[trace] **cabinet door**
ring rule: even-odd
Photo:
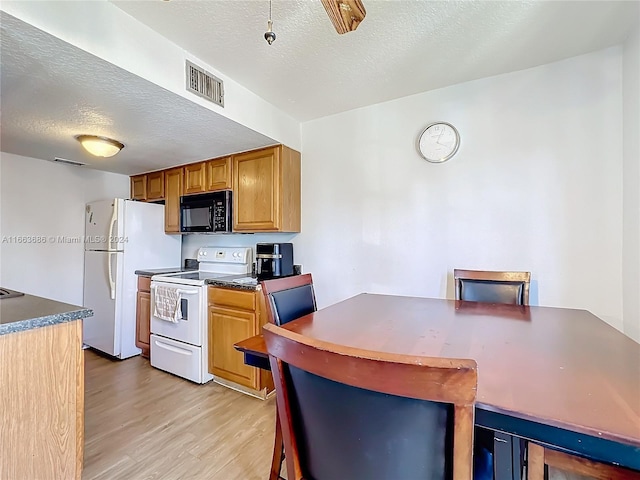
[[[280,226],[279,189],[279,170],[280,164],[279,149],[275,147],[241,154],[233,157],[233,178],[234,192],[233,203],[234,231],[271,231],[278,230]]]
[[[147,175],[138,175],[131,177],[131,199],[138,200],[147,201]]]
[[[253,389],[258,389],[258,377],[256,368],[245,365],[243,354],[234,349],[233,345],[256,334],[256,322],[255,313],[246,311],[210,306],[209,311],[209,372],[219,377]]]
[[[186,165],[184,168],[184,194],[201,193],[205,191],[205,162],[199,162],[201,163]]]
[[[136,347],[143,349],[143,356],[149,356],[150,342],[150,293],[146,292],[139,292],[137,294],[136,326]]]
[[[180,196],[182,195],[183,175],[183,169],[180,167],[165,171],[165,233],[180,233]]]
[[[147,200],[151,201],[164,199],[165,184],[164,183],[164,172],[160,171],[147,174]]]
[[[231,157],[225,157],[227,158],[216,159],[206,162],[206,191],[212,191],[230,189],[232,188],[232,178],[231,173],[232,169],[231,162]]]

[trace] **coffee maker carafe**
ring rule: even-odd
[[[258,243],[256,246],[256,273],[258,280],[264,280],[289,276],[293,275],[293,243]]]

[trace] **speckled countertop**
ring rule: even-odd
[[[82,307],[59,302],[41,297],[29,295],[24,295],[17,297],[0,299],[0,335],[23,331],[94,316],[93,310]]]
[[[136,270],[134,273],[137,275],[146,276],[150,277],[154,275],[161,274],[175,273],[183,271],[190,271],[195,269],[187,269],[179,267],[174,267],[172,268],[145,269]]]
[[[219,287],[232,288],[241,290],[256,291],[259,287],[257,279],[246,275],[236,275],[232,276],[228,276],[211,279],[207,279],[205,283],[210,286],[215,286]]]

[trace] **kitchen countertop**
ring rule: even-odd
[[[0,299],[0,336],[11,333],[28,330],[89,317],[93,316],[93,310],[79,306],[64,303],[36,296],[26,294],[18,297]]]
[[[196,269],[187,269],[179,267],[174,267],[172,268],[146,269],[141,269],[134,272],[137,275],[144,276],[148,276],[150,277],[154,275],[161,274],[175,273],[183,271],[187,271],[198,270]]]
[[[218,278],[208,279],[204,282],[209,286],[218,287],[232,288],[241,290],[254,291],[258,290],[259,286],[257,278],[252,277],[245,275],[233,275]]]

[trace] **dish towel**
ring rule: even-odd
[[[174,323],[178,323],[182,317],[181,306],[181,294],[179,289],[173,287],[159,286],[155,286],[154,307],[154,316],[162,320]]]

